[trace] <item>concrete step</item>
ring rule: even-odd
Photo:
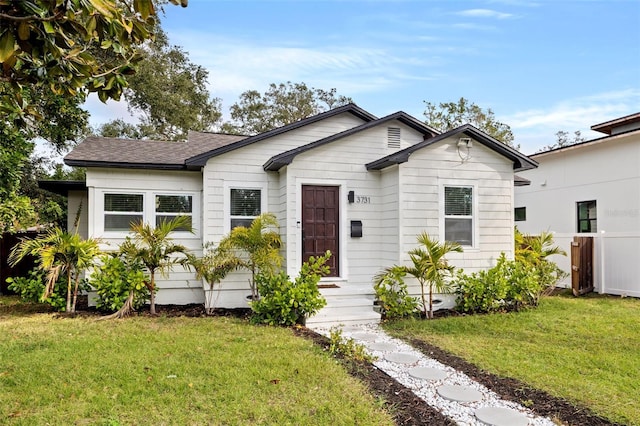
[[[316,325],[329,326],[343,324],[341,325],[362,324],[379,323],[380,319],[380,314],[374,311],[372,304],[353,306],[346,302],[345,304],[338,306],[327,305],[314,316],[306,320],[306,325]]]
[[[364,307],[373,308],[374,298],[363,297],[335,296],[329,296],[325,298],[327,302],[326,307]]]
[[[356,295],[365,296],[374,296],[374,291],[372,286],[364,286],[360,285],[356,286],[346,284],[339,287],[331,288],[320,288],[320,293],[326,297],[331,296],[358,296]]]

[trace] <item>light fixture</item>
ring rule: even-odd
[[[458,154],[461,159],[463,163],[471,158],[470,152],[470,148],[473,146],[471,138],[458,138],[457,147]]]

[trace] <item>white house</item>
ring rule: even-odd
[[[518,229],[526,233],[535,233],[545,230],[555,232],[555,240],[569,253],[571,239],[575,236],[591,236],[595,238],[594,269],[595,287],[599,292],[640,297],[640,112],[592,126],[592,130],[604,133],[604,137],[561,148],[535,154],[530,157],[539,163],[539,167],[518,173],[530,181],[530,185],[516,188],[515,218]],[[556,262],[567,272],[571,271],[570,258],[556,257]]]
[[[332,251],[331,272],[321,283],[329,304],[309,322],[374,320],[372,277],[385,266],[408,261],[407,252],[416,246],[416,236],[424,230],[439,239],[457,240],[464,245],[464,253],[449,256],[453,264],[470,271],[488,268],[502,252],[513,255],[513,214],[514,172],[535,168],[534,161],[469,125],[441,134],[401,111],[379,119],[355,105],[349,104],[265,133],[250,137],[191,132],[187,143],[129,140],[89,137],[64,158],[67,165],[87,167],[85,205],[88,234],[108,241],[113,249],[126,236],[130,221],[141,220],[153,223],[162,218],[178,215],[191,215],[195,234],[177,232],[175,238],[198,253],[206,242],[217,242],[235,226],[247,224],[259,213],[270,212],[278,217],[288,275],[296,276],[303,261],[328,249]],[[177,269],[159,286],[158,304],[206,303],[202,283],[191,273]],[[211,299],[216,307],[246,307],[249,290],[246,274],[233,273],[224,280]],[[80,205],[80,193],[71,196],[70,205]]]

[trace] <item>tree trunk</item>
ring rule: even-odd
[[[155,271],[151,270],[153,271],[150,271],[150,284],[149,288],[150,292],[150,314],[152,315],[156,315],[155,302]]]
[[[433,311],[432,307],[433,297],[433,287],[431,284],[429,287],[429,307],[428,318],[431,319],[433,318]]]
[[[71,293],[72,283],[71,272],[69,272],[67,278],[67,289],[66,308],[66,312],[71,312]]]
[[[76,276],[75,281],[74,291],[73,293],[72,312],[76,312],[77,298],[79,283],[80,279],[79,276]]]
[[[421,295],[423,307],[423,310],[426,318],[428,318],[427,303],[425,297],[424,281],[420,281],[421,289]]]
[[[127,299],[123,305],[118,311],[113,314],[106,316],[101,317],[100,320],[111,319],[119,319],[124,318],[130,315],[134,312],[133,305],[135,294],[132,288]]]

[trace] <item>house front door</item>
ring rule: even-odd
[[[319,186],[303,185],[302,190],[302,258],[304,263],[312,256],[322,256],[328,249],[332,255],[328,262],[330,270],[329,276],[338,277],[340,272],[339,267],[339,186]]]

